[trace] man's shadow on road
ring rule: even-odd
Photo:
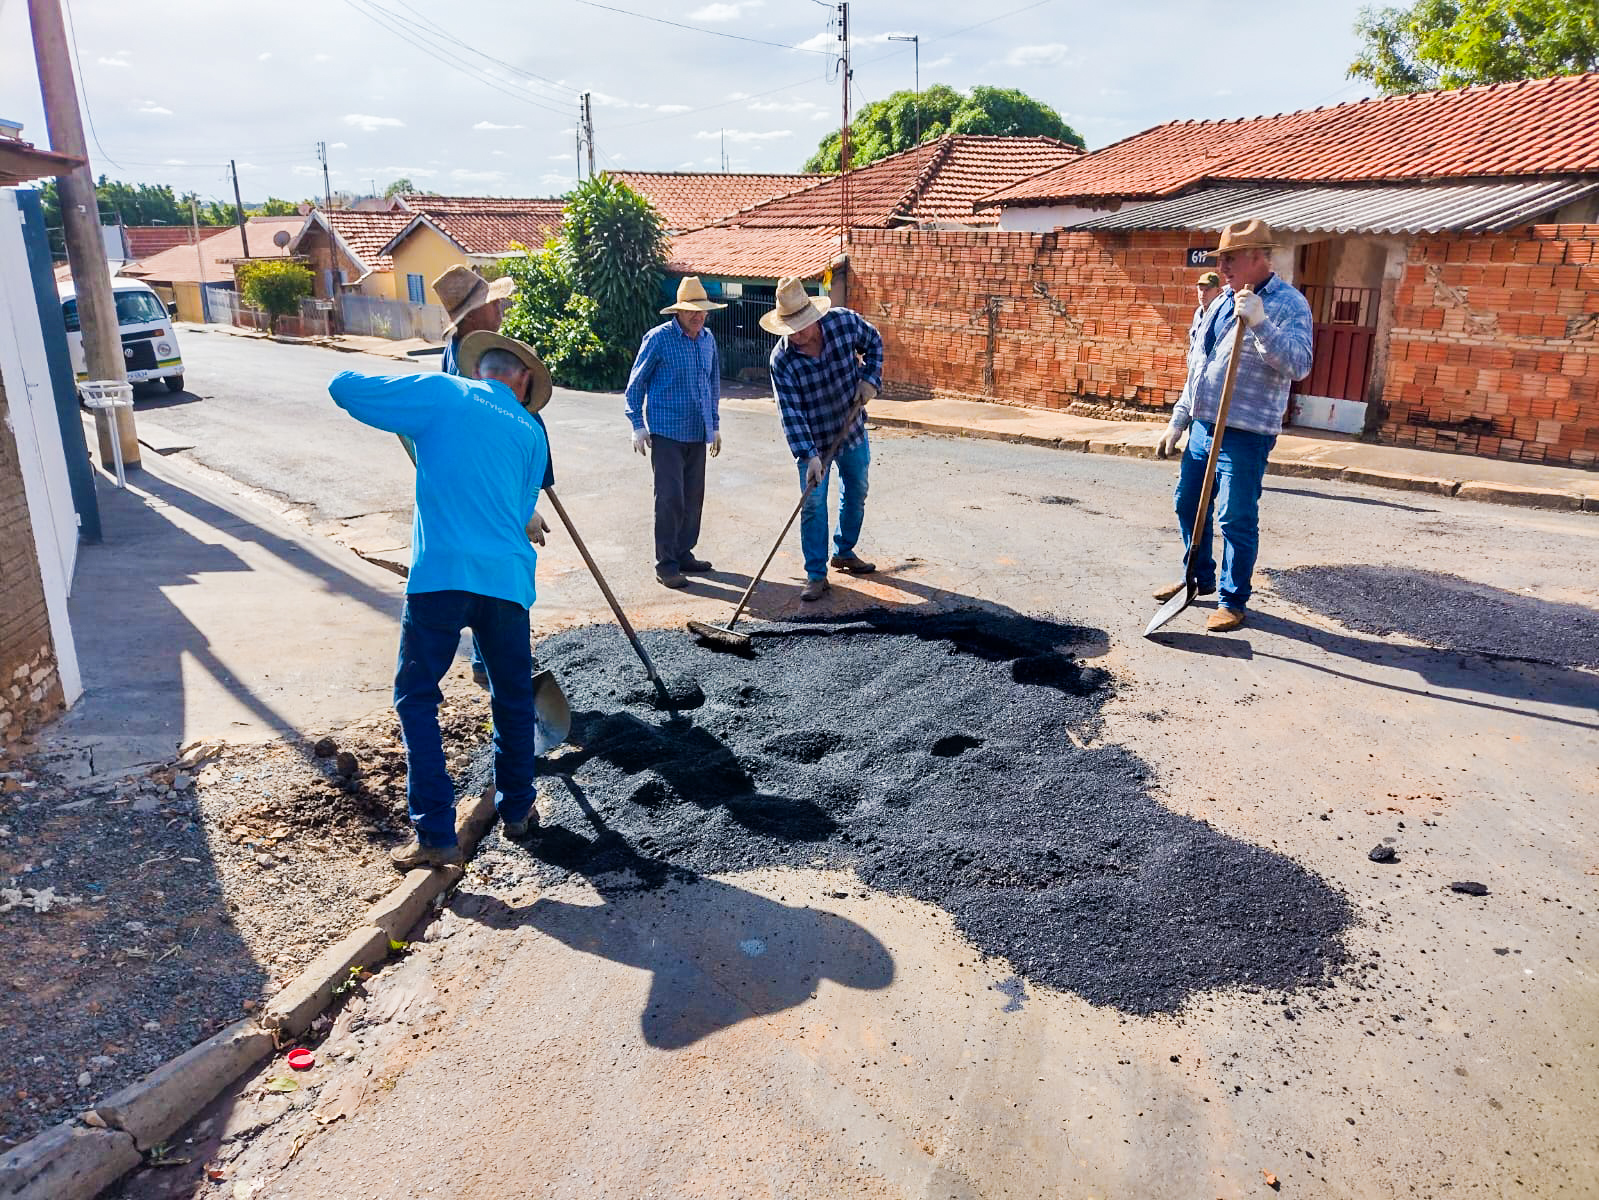
[[[604,823],[572,781],[567,781],[595,832],[593,839],[561,827],[546,828],[531,850],[543,862],[586,876],[605,902],[594,906],[540,897],[527,906],[512,906],[495,897],[470,896],[457,899],[456,910],[493,928],[533,928],[575,950],[651,972],[652,979],[640,1026],[647,1045],[661,1049],[681,1049],[746,1020],[770,1015],[809,1002],[825,980],[861,990],[885,989],[896,976],[888,949],[864,927],[836,914],[786,904],[638,853]]]

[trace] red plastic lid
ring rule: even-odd
[[[311,1068],[315,1062],[314,1054],[309,1049],[299,1048],[290,1051],[287,1057],[287,1063],[293,1070],[306,1070]]]

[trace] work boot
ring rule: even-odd
[[[1210,615],[1206,623],[1206,629],[1210,632],[1229,632],[1241,628],[1245,623],[1245,611],[1228,608],[1223,605]]]
[[[875,564],[862,559],[852,552],[846,555],[835,554],[830,561],[831,567],[852,574],[869,574],[875,572],[877,568]]]
[[[801,593],[800,600],[807,602],[813,602],[822,599],[830,589],[830,584],[826,578],[809,579]]]
[[[707,560],[699,559],[689,555],[680,559],[679,566],[681,571],[685,573],[704,573],[712,570],[712,564]]]
[[[407,844],[390,851],[390,859],[395,868],[404,872],[420,867],[435,868],[464,867],[465,859],[459,844],[446,847],[431,847],[423,845],[414,835]]]
[[[686,587],[689,581],[680,571],[661,572],[657,570],[657,580],[662,586],[673,589],[681,589]]]
[[[502,820],[504,836],[513,841],[520,842],[531,840],[540,831],[536,809],[530,811],[527,817],[520,821]]]
[[[1152,595],[1155,600],[1164,602],[1185,589],[1186,581],[1180,580],[1169,585],[1163,586],[1155,590]],[[1216,585],[1200,586],[1195,593],[1199,596],[1206,596],[1216,593]]]

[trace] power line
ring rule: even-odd
[[[578,95],[576,90],[567,85],[493,56],[465,42],[451,33],[446,29],[437,25],[405,0],[393,0],[422,20],[429,30],[480,57],[523,76],[536,80],[571,96]]]
[[[629,123],[608,127],[614,130],[630,128],[693,115],[749,101],[818,82],[814,75],[804,79],[795,81],[758,93],[743,95],[709,105]]]
[[[831,55],[832,50],[824,50],[754,38],[696,25],[692,25],[601,3],[596,0],[573,0],[573,2],[586,6],[686,30],[743,42],[808,53]]]
[[[71,45],[74,68],[76,72],[78,88],[83,101],[84,113],[88,121],[91,135],[102,157],[120,170],[126,169],[123,165],[111,157],[101,144],[94,121],[78,50],[70,0],[63,0]]]

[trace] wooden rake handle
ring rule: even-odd
[[[1211,502],[1220,449],[1227,421],[1241,354],[1245,325],[1235,314],[1235,326],[1229,363],[1215,421],[1213,425],[1210,445],[1185,568],[1185,587],[1193,587],[1195,580],[1195,569],[1198,557],[1195,550],[1202,535]]]

